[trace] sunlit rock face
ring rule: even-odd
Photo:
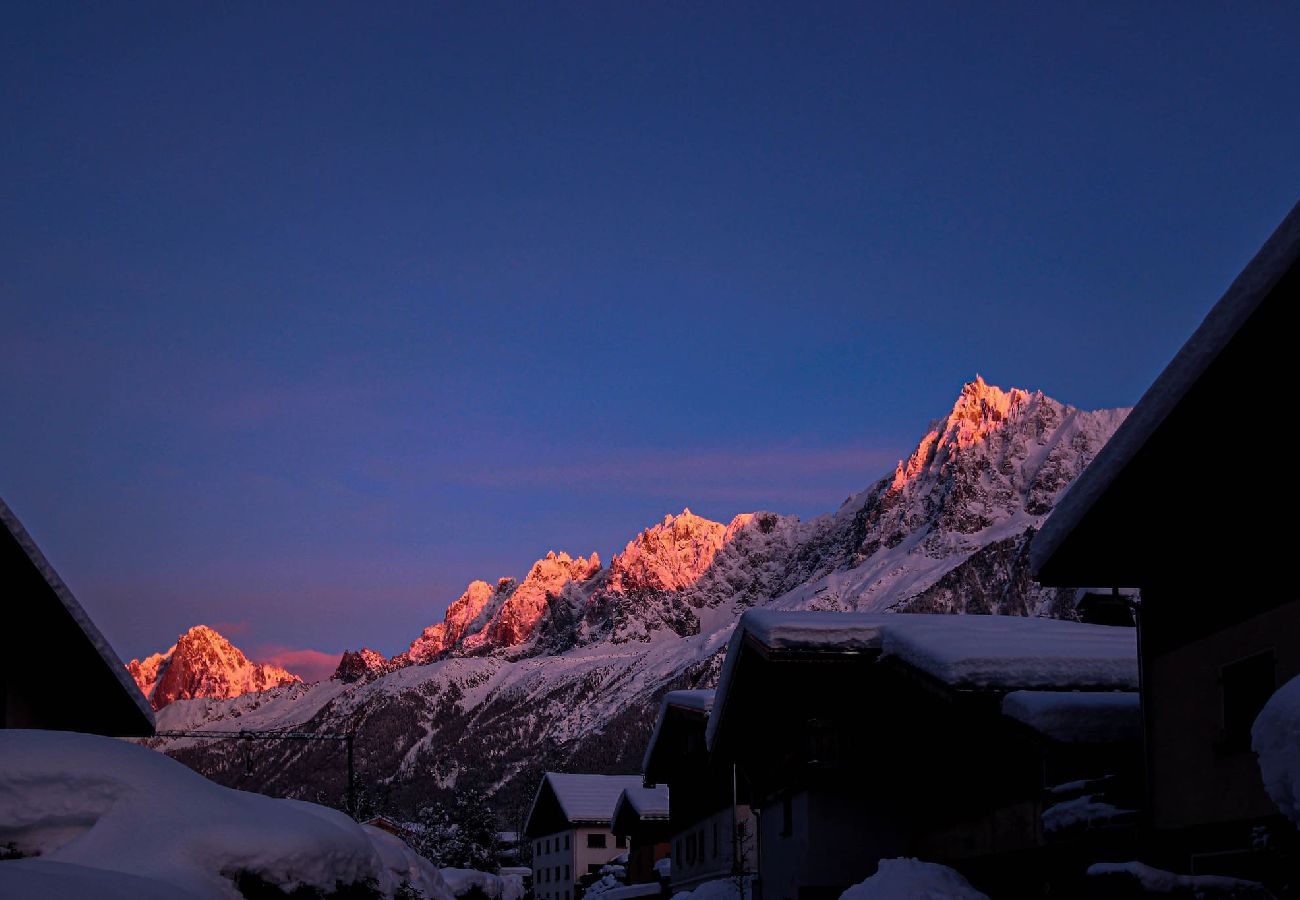
[[[181,699],[204,698],[229,698],[301,681],[299,677],[273,665],[253,662],[218,632],[206,626],[197,625],[179,637],[176,644],[164,653],[154,654],[142,660],[131,660],[127,669],[155,710]]]
[[[611,563],[608,587],[611,591],[622,592],[680,590],[694,583],[708,567],[726,539],[729,527],[696,515],[687,508],[678,516],[665,516],[663,522],[642,531]]]
[[[503,603],[488,625],[485,642],[491,646],[506,647],[517,645],[531,637],[547,606],[548,596],[556,596],[569,582],[586,582],[600,571],[601,563],[597,554],[593,552],[589,557],[572,558],[566,553],[555,554],[552,550],[546,557],[535,562],[528,575]]]

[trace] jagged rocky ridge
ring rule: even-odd
[[[273,665],[253,662],[218,632],[204,625],[197,625],[178,637],[176,644],[164,652],[151,655],[142,660],[132,659],[126,667],[147,700],[158,710],[177,700],[196,698],[230,698],[302,681],[299,677]]]
[[[657,698],[668,688],[712,685],[729,632],[744,607],[1068,615],[1066,598],[1029,580],[1026,547],[1055,501],[1121,423],[1126,410],[1079,411],[1036,392],[1000,390],[977,379],[964,386],[950,413],[933,424],[906,461],[835,511],[807,522],[767,511],[742,515],[723,525],[685,511],[643,531],[604,567],[598,558],[553,553],[537,561],[523,580],[476,581],[400,655],[387,659],[369,649],[346,654],[333,680],[313,686],[293,685],[233,700],[196,700],[174,704],[161,713],[163,727],[293,726],[358,730],[359,769],[400,813],[460,784],[493,792],[506,820],[527,801],[538,773],[547,766],[634,772],[648,734]],[[293,745],[267,750],[268,765],[249,774],[236,749],[178,740],[165,749],[225,783],[338,802],[342,794],[341,769],[324,746]]]

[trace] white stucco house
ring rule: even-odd
[[[588,873],[595,873],[616,857],[627,852],[627,835],[615,835],[611,829],[611,820],[620,795],[628,788],[641,788],[642,776],[556,773],[544,773],[529,811],[524,831],[525,839],[531,843],[533,863],[533,889],[536,900],[578,900],[578,881]]]

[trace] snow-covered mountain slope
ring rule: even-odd
[[[204,625],[196,625],[178,638],[176,644],[166,651],[127,663],[127,669],[156,711],[177,700],[195,698],[231,698],[301,681],[297,676],[273,665],[253,662],[218,632]]]
[[[548,554],[522,580],[477,581],[403,653],[389,660],[370,650],[347,654],[333,680],[313,685],[292,685],[230,700],[183,700],[161,711],[158,727],[357,729],[358,772],[399,813],[458,785],[488,789],[507,818],[527,803],[541,770],[635,771],[664,690],[714,685],[722,651],[740,612],[753,605],[785,609],[893,610],[1058,615],[1067,611],[1059,596],[1029,580],[1025,548],[1061,493],[1121,423],[1125,410],[1082,412],[1036,392],[1000,390],[978,379],[963,387],[951,411],[932,425],[907,460],[832,513],[806,522],[767,511],[741,515],[724,525],[684,511],[642,532],[603,569],[598,558]],[[341,799],[343,771],[338,752],[325,745],[287,744],[264,751],[273,763],[249,766],[240,747],[188,740],[161,744],[218,781],[301,797]]]

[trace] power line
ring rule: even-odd
[[[347,810],[349,815],[356,815],[356,804],[354,753],[355,731],[339,733],[295,731],[253,730],[225,731],[214,730],[162,730],[154,732],[156,737],[173,738],[264,740],[345,741],[346,745],[347,763]]]

